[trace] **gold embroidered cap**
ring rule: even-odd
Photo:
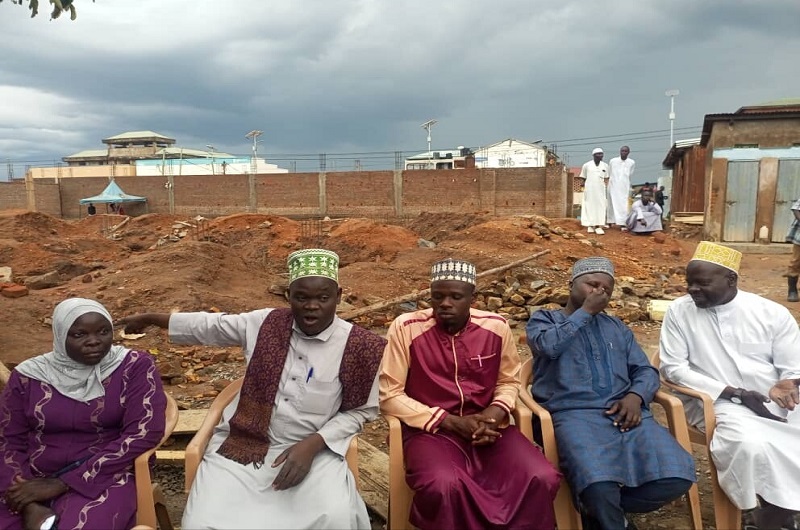
[[[703,241],[698,244],[691,261],[704,261],[716,264],[726,268],[734,272],[738,273],[742,256],[742,253],[731,248],[707,241]]]
[[[476,286],[476,267],[472,264],[468,262],[449,258],[438,262],[433,265],[431,271],[431,282],[449,280],[453,280],[465,282]]]
[[[334,252],[323,249],[304,249],[292,253],[288,256],[287,261],[289,272],[289,283],[303,277],[315,276],[328,278],[338,283],[338,278],[339,256]]]

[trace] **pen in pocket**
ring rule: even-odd
[[[306,383],[308,383],[313,375],[314,370],[312,366],[309,370],[306,381]]]

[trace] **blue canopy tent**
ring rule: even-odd
[[[148,202],[145,197],[130,195],[126,193],[118,186],[114,180],[111,180],[101,194],[86,198],[80,199],[80,204],[83,205],[91,203],[106,204],[114,204],[136,202]]]

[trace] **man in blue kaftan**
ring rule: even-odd
[[[534,356],[533,398],[551,412],[560,458],[560,466],[571,487],[587,530],[621,530],[631,527],[625,518],[625,512],[636,513],[653,511],[684,494],[696,479],[693,459],[662,426],[656,423],[648,407],[659,387],[659,372],[651,365],[628,327],[621,321],[604,313],[614,287],[613,264],[604,257],[579,259],[573,267],[569,301],[563,310],[540,310],[533,314],[527,325],[527,339]]]

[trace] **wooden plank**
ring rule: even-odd
[[[156,450],[156,458],[158,463],[163,463],[183,466],[185,462],[185,451],[181,450]]]
[[[180,434],[193,434],[197,432],[205,418],[207,413],[207,409],[200,409],[198,410],[180,410],[177,424],[173,432],[173,435]]]
[[[359,454],[359,464],[360,492],[365,502],[370,509],[385,520],[388,520],[389,485],[388,481],[389,459],[388,455],[367,442],[363,438],[359,438],[358,444]]]

